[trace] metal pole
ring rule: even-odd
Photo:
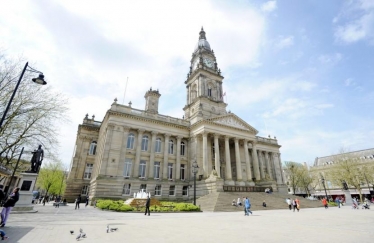
[[[327,201],[328,199],[327,193],[325,185],[325,180],[323,180],[323,184],[325,192],[326,197]]]
[[[18,89],[20,83],[22,79],[28,65],[28,61],[25,65],[25,66],[18,81],[16,86],[11,97],[5,110],[3,114],[2,118],[0,122],[0,130],[5,119],[7,113],[9,109],[16,92]]]
[[[12,181],[16,171],[18,167],[19,162],[23,152],[24,148],[23,146],[22,149],[18,159],[16,163],[16,165],[14,169],[11,177],[9,181],[7,190],[6,194],[8,194],[10,187]]]
[[[196,207],[196,173],[198,172],[194,171],[194,204]]]

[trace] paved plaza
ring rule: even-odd
[[[246,216],[242,212],[226,213],[155,213],[145,217],[143,213],[118,213],[98,210],[90,206],[86,208],[82,204],[80,210],[74,210],[73,204],[55,209],[51,204],[44,206],[36,204],[35,208],[39,213],[17,214],[11,214],[7,224],[4,229],[10,238],[9,242],[36,243],[50,242],[74,242],[80,227],[87,234],[87,238],[79,240],[82,242],[182,242],[313,242],[373,242],[374,210],[353,210],[349,207],[324,209],[325,208],[303,209],[298,213],[286,210],[254,211],[254,215]],[[106,233],[106,228],[108,224],[113,228],[118,228],[118,232]],[[69,230],[74,230],[74,235],[70,234]]]

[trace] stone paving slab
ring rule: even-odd
[[[26,243],[35,242],[39,243],[48,242],[76,242],[76,237],[81,227],[88,236],[79,242],[121,242],[125,241],[134,242],[242,242],[333,242],[373,242],[374,210],[353,210],[349,207],[323,209],[325,208],[303,209],[299,212],[294,212],[287,210],[278,210],[256,211],[250,216],[244,216],[243,212],[217,213],[170,213],[166,214],[156,213],[146,216],[141,213],[118,213],[99,210],[89,206],[76,210],[72,204],[57,209],[49,205],[44,206],[36,205],[35,209],[40,212],[33,214],[11,214],[7,224],[4,229],[10,238],[9,242],[17,242]],[[106,224],[118,228],[117,232],[106,233]],[[70,234],[69,230],[74,230],[74,235]]]

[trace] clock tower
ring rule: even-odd
[[[223,102],[222,81],[224,77],[221,76],[221,72],[218,66],[214,52],[211,48],[206,38],[206,34],[202,27],[199,36],[199,40],[192,55],[190,69],[185,82],[187,90],[187,103],[183,110],[184,110],[186,119],[192,122],[192,124],[202,119],[207,119],[226,114],[226,108],[227,104]]]
[[[158,90],[152,90],[152,88],[150,88],[150,90],[146,92],[145,96],[144,97],[146,100],[145,111],[149,113],[158,114],[158,108],[159,98],[161,95]]]

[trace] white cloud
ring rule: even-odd
[[[261,10],[265,12],[270,12],[274,11],[277,7],[277,5],[276,1],[269,1],[267,2],[263,4],[262,3]]]
[[[334,35],[337,42],[345,43],[348,44],[367,39],[369,42],[373,42],[374,36],[374,6],[373,1],[369,0],[359,0],[357,1],[350,1],[345,4],[342,10],[339,15],[333,18],[333,23],[335,24]]]
[[[340,61],[342,60],[343,56],[341,53],[336,53],[334,54],[328,54],[320,55],[318,58],[319,61],[324,64],[335,64]]]
[[[294,43],[294,36],[289,36],[285,37],[283,36],[279,36],[275,43],[275,45],[278,49],[282,49],[293,45]]]
[[[344,81],[345,86],[350,86],[355,84],[356,83],[352,80],[354,79],[349,78]]]
[[[334,104],[319,104],[314,107],[318,109],[322,109],[333,108],[334,106]]]

